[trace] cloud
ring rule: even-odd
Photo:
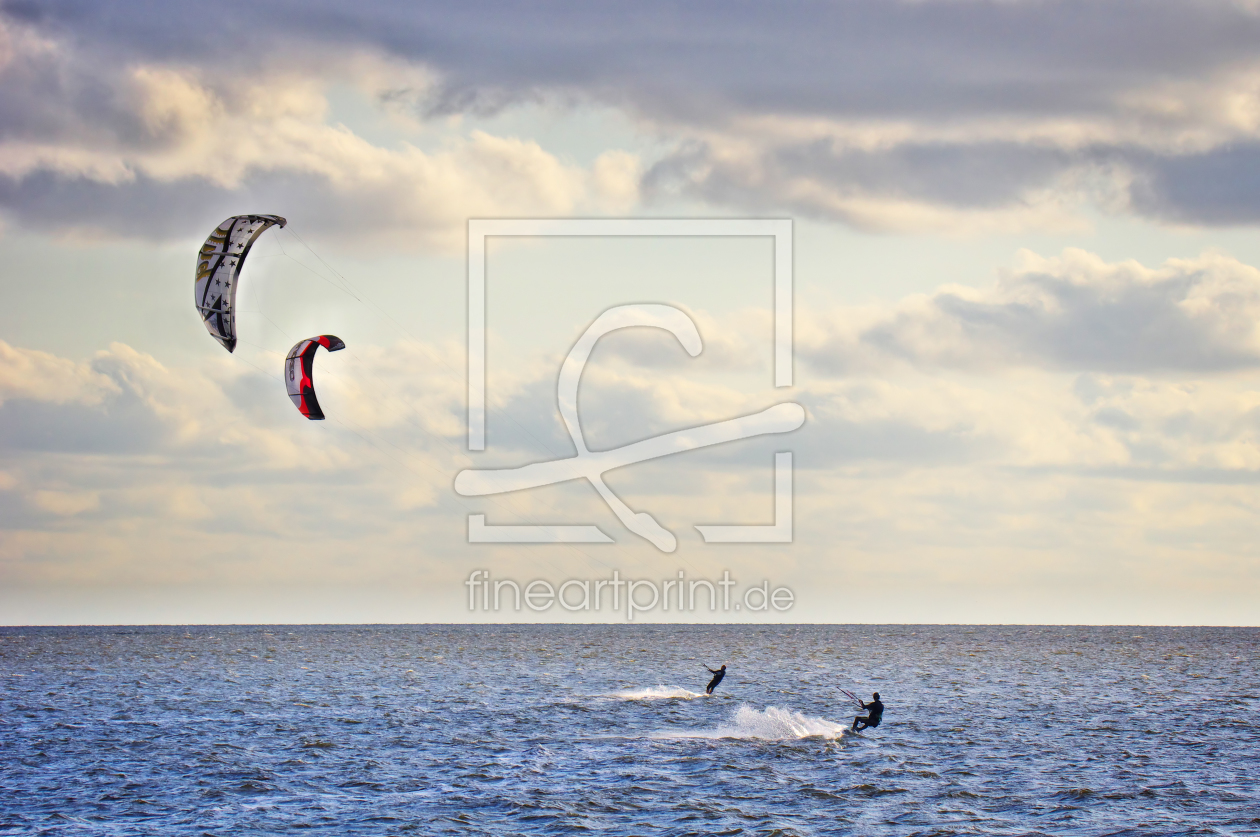
[[[1198,153],[1165,158],[1148,157],[1132,188],[1133,206],[1143,214],[1175,223],[1221,225],[1253,224],[1260,220],[1260,142],[1244,141]]]
[[[75,402],[98,405],[106,396],[120,392],[118,386],[108,377],[86,366],[45,352],[14,347],[0,340],[0,404],[15,399],[23,399],[60,404]]]
[[[373,50],[434,69],[433,88],[453,112],[467,112],[475,102],[508,102],[554,94],[619,99],[654,117],[718,125],[749,114],[878,120],[923,117],[944,125],[984,117],[1113,118],[1120,103],[1129,114],[1146,114],[1151,125],[1202,124],[1209,109],[1225,124],[1244,118],[1199,89],[1219,89],[1253,60],[1260,21],[1244,4],[1225,2],[1176,3],[1127,0],[1043,3],[893,2],[806,3],[787,8],[711,0],[683,5],[655,0],[629,10],[612,3],[540,3],[527,8],[496,0],[458,4],[402,5],[384,2],[346,6],[329,1],[259,7],[229,2],[224,8],[222,29],[207,32],[195,7],[173,7],[164,16],[129,14],[123,6],[104,11],[77,0],[40,5],[38,18],[41,31],[94,35],[96,43],[159,63],[184,54],[199,62],[257,62],[261,47],[301,55],[301,45],[313,43],[330,52]]]
[[[788,396],[805,404],[810,418],[796,438],[803,468],[887,466],[917,468],[966,463],[1017,468],[1243,470],[1256,468],[1256,399],[1232,371],[1252,369],[1260,362],[1260,272],[1231,258],[1209,255],[1150,268],[1069,249],[1056,259],[1026,254],[991,288],[950,287],[884,307],[801,313],[798,322],[799,387],[789,394],[770,388],[745,335],[764,332],[766,323],[748,311],[699,316],[708,347],[699,358],[685,358],[669,338],[638,329],[602,343],[584,375],[579,403],[589,444],[599,449],[759,410]],[[345,352],[319,356],[317,382],[328,423],[300,422],[276,378],[256,370],[279,369],[280,355],[265,351],[175,369],[119,343],[83,362],[0,343],[0,443],[11,488],[31,499],[32,508],[53,514],[56,497],[96,491],[100,510],[151,508],[205,526],[222,525],[221,507],[237,509],[232,526],[275,527],[260,510],[282,506],[284,497],[255,494],[264,483],[299,493],[314,485],[359,485],[392,510],[433,508],[444,500],[450,476],[471,461],[463,449],[464,387],[460,346],[405,340],[383,347],[360,341]],[[523,363],[490,391],[491,458],[511,465],[572,454],[555,406],[555,358]],[[761,461],[779,439],[716,450],[706,466],[722,470]],[[192,495],[156,487],[192,485]]]
[[[947,468],[998,469],[1010,475],[1054,472],[1086,477],[1202,482],[1258,480],[1257,396],[1236,371],[1255,367],[1256,270],[1219,256],[1172,262],[1153,270],[1131,262],[1112,264],[1079,250],[1049,260],[1025,253],[1020,265],[991,289],[956,287],[884,307],[805,314],[798,321],[798,383],[791,391],[771,389],[763,376],[726,377],[724,364],[672,356],[670,339],[642,330],[602,344],[585,371],[578,403],[587,440],[594,449],[614,447],[670,431],[751,413],[788,398],[806,406],[808,423],[796,434],[729,445],[618,473],[618,483],[651,497],[666,485],[700,496],[711,489],[706,480],[761,473],[774,450],[794,449],[801,472],[906,473]],[[500,389],[490,412],[490,459],[502,467],[573,454],[555,407],[554,364],[527,367],[510,392]],[[703,332],[714,344],[749,327],[745,311],[706,319]],[[1100,322],[1110,324],[1106,340],[1087,341]]]
[[[176,5],[155,16],[139,6],[9,2],[0,20],[0,203],[20,222],[44,228],[83,227],[119,234],[189,235],[197,212],[227,213],[248,202],[291,215],[300,206],[320,233],[367,241],[375,233],[402,247],[406,229],[430,244],[451,247],[466,216],[625,211],[642,199],[689,198],[746,211],[792,211],[875,229],[1062,229],[1082,224],[1083,205],[1191,224],[1252,223],[1260,206],[1240,178],[1260,137],[1260,18],[1245,4],[1230,2],[886,2],[871,0],[779,6],[652,1],[629,12],[613,4],[546,3],[525,8],[495,0],[465,4],[327,3],[255,5],[227,2],[211,28],[196,7]],[[559,112],[612,107],[630,115],[653,144],[652,160],[616,148],[582,167],[526,139],[463,131],[446,116],[482,115],[524,104]],[[349,87],[422,133],[420,144],[380,146],[330,118],[329,90]]]
[[[452,502],[448,495],[453,447],[440,434],[454,423],[440,413],[449,394],[425,382],[425,366],[411,363],[408,379],[391,388],[390,376],[417,357],[438,358],[441,348],[399,345],[386,352],[364,351],[349,373],[370,378],[352,387],[332,373],[320,384],[332,417],[321,423],[304,421],[290,404],[278,375],[259,374],[246,358],[215,358],[192,367],[171,367],[120,343],[79,362],[0,343],[0,570],[8,581],[55,578],[105,582],[212,580],[375,577],[393,558],[346,569],[344,552],[358,543],[426,542],[436,556],[460,533],[428,534],[439,508]]]
[[[1061,230],[1082,228],[1078,206],[1089,197],[1114,201],[1115,177],[1099,166],[1090,153],[1006,141],[900,142],[881,148],[850,148],[833,138],[804,143],[768,144],[724,139],[692,144],[655,163],[646,173],[644,185],[647,195],[687,194],[715,204],[735,206],[750,212],[784,209],[814,217],[839,220],[862,229],[877,231],[1016,231],[1029,228]]]
[[[1255,478],[1260,467],[1260,394],[1246,386],[1213,386],[1203,381],[1170,382],[1092,374],[1078,377],[1073,387],[1086,410],[1085,419],[1099,427],[1126,450],[1120,463],[1139,469],[1160,469],[1172,479],[1212,481],[1228,472]]]
[[[126,489],[150,467],[164,479],[174,474],[203,486],[251,486],[270,481],[295,485],[360,479],[365,447],[405,444],[396,455],[415,466],[430,457],[429,447],[444,451],[449,445],[443,434],[457,434],[457,400],[439,372],[428,381],[413,357],[437,357],[441,350],[400,344],[387,351],[368,349],[342,376],[321,367],[320,391],[326,407],[335,407],[334,420],[317,425],[298,418],[278,376],[260,375],[251,362],[211,361],[201,367],[171,368],[123,344],[115,344],[82,363],[10,346],[0,341],[0,450],[27,471],[15,483],[31,489],[30,475],[60,482],[38,488],[63,493],[76,486]],[[34,365],[31,358],[80,386],[76,389],[53,382],[38,387],[25,385],[24,373]],[[97,466],[126,475],[118,485],[108,485]],[[199,508],[197,499],[177,494],[178,506],[184,510]],[[59,462],[72,470],[58,476]],[[37,503],[51,510],[55,501]],[[399,375],[404,365],[413,374]],[[279,357],[267,357],[278,368]]]
[[[327,122],[327,87],[345,79],[369,83],[385,74],[414,78],[418,72],[350,52],[317,67],[309,56],[260,68],[248,60],[243,67],[148,63],[134,58],[121,65],[63,39],[47,38],[0,18],[9,45],[0,72],[0,112],[8,118],[0,139],[0,202],[29,226],[55,229],[78,228],[137,237],[161,238],[201,232],[208,214],[232,214],[244,203],[283,213],[325,236],[362,245],[384,240],[406,247],[422,243],[450,249],[462,244],[466,218],[489,214],[566,215],[585,207],[621,208],[637,199],[637,161],[633,154],[611,149],[586,169],[563,162],[532,141],[475,131],[449,137],[429,151],[405,142],[391,148],[374,145],[343,125]]]
[[[57,515],[66,516],[73,516],[99,507],[99,494],[94,492],[53,491],[41,490],[34,493],[34,502],[38,507]]]
[[[459,351],[450,346],[404,342],[376,348],[360,341],[345,351],[318,357],[317,382],[329,422],[301,421],[276,378],[251,367],[278,368],[278,355],[217,355],[190,366],[171,366],[119,343],[80,362],[1,344],[0,469],[0,570],[7,585],[229,585],[236,591],[273,583],[401,586],[438,597],[459,586],[450,569],[472,557],[502,578],[526,565],[556,579],[631,559],[648,569],[658,557],[625,531],[584,482],[472,501],[452,495],[450,477],[471,464],[518,464],[572,453],[555,411],[553,362],[527,364],[491,408],[491,452],[471,456],[462,450],[461,375],[442,368]],[[1037,578],[1038,566],[1079,580],[1084,569],[1063,567],[1059,554],[1106,562],[1132,555],[1150,532],[1168,564],[1203,544],[1236,561],[1253,528],[1252,484],[1260,478],[1260,395],[1235,376],[1186,372],[1171,380],[1134,373],[1074,372],[1028,363],[991,372],[975,365],[896,362],[831,379],[804,373],[791,393],[730,382],[634,346],[629,332],[590,363],[580,396],[593,446],[602,447],[684,426],[731,417],[787,396],[806,405],[810,419],[798,434],[700,451],[619,470],[608,481],[635,509],[649,512],[678,533],[688,567],[726,560],[742,578],[764,574],[764,553],[709,552],[691,527],[697,523],[768,523],[772,514],[771,453],[794,450],[797,541],[780,559],[784,583],[851,576],[858,564],[964,585],[980,577]],[[464,542],[467,513],[487,513],[492,523],[597,523],[620,541],[615,548],[528,553],[478,551]],[[1105,285],[1122,300],[1133,281],[1158,286],[1166,274],[1104,263],[1087,282],[1067,267],[1078,263],[1068,255],[1032,264],[1043,274],[1073,276],[1079,286]],[[702,323],[708,341],[744,326],[746,311]],[[58,429],[34,446],[27,436],[40,425],[93,427],[91,438]],[[61,385],[40,387],[32,369],[47,370]],[[541,450],[525,430],[564,450]],[[956,288],[953,293],[980,297],[993,292]]]
[[[945,287],[930,295],[907,299],[890,310],[842,310],[822,317],[806,316],[800,331],[802,356],[821,374],[841,375],[902,362],[920,367],[986,370],[1026,366],[1052,369],[1147,374],[1180,373],[1208,374],[1256,367],[1260,362],[1260,271],[1226,256],[1206,255],[1191,260],[1171,260],[1154,269],[1132,262],[1110,263],[1083,251],[1070,249],[1054,259],[1023,252],[1020,264],[990,288]]]

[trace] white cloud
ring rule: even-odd
[[[930,295],[913,297],[888,310],[843,309],[822,315],[806,314],[800,331],[802,355],[821,373],[838,375],[906,363],[925,368],[996,369],[1026,366],[1068,370],[1149,373],[1208,373],[1255,367],[1260,361],[1260,271],[1226,256],[1207,254],[1195,259],[1174,259],[1155,269],[1133,262],[1108,263],[1095,255],[1071,248],[1055,259],[1022,252],[1019,263],[990,288],[945,287]]]
[[[88,511],[97,509],[100,504],[99,494],[95,492],[59,491],[40,490],[35,492],[33,498],[36,505],[40,508],[61,516],[73,516]]]
[[[89,365],[77,363],[45,352],[14,347],[0,340],[0,403],[13,398],[30,399],[55,403],[72,403],[99,404],[106,396],[120,392],[116,383],[107,376],[93,370]]]
[[[621,541],[612,553],[563,550],[547,557],[546,572],[557,578],[627,560],[655,561],[581,482],[471,503],[452,497],[449,479],[471,461],[461,448],[462,405],[440,366],[452,347],[406,343],[367,349],[336,367],[339,354],[321,355],[315,372],[329,422],[302,422],[284,396],[280,381],[218,356],[203,367],[173,368],[118,344],[82,364],[46,355],[42,362],[98,384],[75,402],[29,387],[0,405],[0,464],[6,477],[0,499],[0,571],[11,584],[270,584],[298,578],[314,584],[397,584],[401,578],[437,578],[446,562],[469,555],[464,539],[465,513],[487,510],[494,522],[595,522]],[[797,542],[778,564],[777,580],[820,588],[844,578],[879,584],[873,565],[939,585],[1027,585],[1101,570],[1049,561],[1050,554],[1124,556],[1145,533],[1209,544],[1220,568],[1238,558],[1230,539],[1255,528],[1242,510],[1260,467],[1260,393],[1229,376],[1181,380],[1032,368],[978,374],[966,368],[901,369],[842,379],[804,378],[790,396],[806,404],[810,420],[795,438]],[[747,445],[685,455],[611,473],[610,482],[636,510],[647,511],[678,532],[693,574],[719,560],[746,577],[766,574],[764,557],[706,553],[691,526],[708,522],[769,523],[770,447]],[[590,436],[612,445],[673,427],[731,417],[784,394],[746,391],[646,357],[624,350],[594,359],[581,394]],[[519,381],[496,415],[530,427],[548,427],[559,440],[551,374]],[[87,441],[63,432],[39,449],[24,423],[39,405],[44,425],[86,420],[99,430]],[[1179,584],[1178,547],[1167,545],[1157,555],[1170,584]],[[546,457],[524,443],[495,454],[515,464]],[[480,552],[479,566],[516,566],[520,556]],[[714,335],[742,321],[738,312],[705,325]],[[377,386],[398,390],[382,400]],[[4,357],[30,354],[12,346]]]

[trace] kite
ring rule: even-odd
[[[323,420],[325,417],[318,403],[313,387],[312,371],[314,357],[318,348],[322,346],[329,352],[337,351],[345,348],[345,343],[334,335],[322,335],[300,341],[291,349],[286,358],[284,375],[289,396],[300,412],[310,420]]]
[[[238,276],[253,243],[265,230],[274,225],[284,227],[287,222],[285,218],[273,215],[241,215],[228,218],[213,231],[201,248],[197,262],[195,285],[195,304],[210,334],[231,353],[237,342],[235,315],[235,300]]]

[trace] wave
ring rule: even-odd
[[[762,711],[742,704],[727,723],[712,730],[690,731],[673,731],[658,733],[653,737],[662,738],[795,740],[813,737],[835,739],[844,736],[848,729],[847,725],[772,706]]]
[[[636,701],[645,700],[688,700],[705,697],[704,693],[693,692],[680,687],[659,685],[642,689],[626,690],[614,693],[610,697],[622,700]]]

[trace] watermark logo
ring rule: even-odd
[[[761,412],[667,434],[606,451],[592,451],[587,448],[577,409],[577,394],[582,372],[599,338],[613,331],[632,326],[656,327],[671,332],[692,358],[702,352],[702,340],[693,320],[683,311],[670,305],[637,303],[612,307],[599,315],[579,338],[563,361],[557,384],[557,407],[578,455],[509,469],[467,469],[456,475],[455,490],[463,496],[483,496],[550,485],[577,478],[586,478],[629,531],[647,540],[664,552],[674,552],[678,539],[649,513],[632,511],[604,482],[603,473],[614,468],[735,440],[792,432],[804,423],[805,411],[797,402],[781,402]],[[792,221],[776,220],[719,219],[711,220],[602,219],[504,220],[470,220],[468,262],[469,291],[468,322],[469,387],[468,446],[473,452],[485,449],[485,330],[486,238],[494,236],[772,236],[774,241],[774,354],[776,387],[792,386]],[[792,541],[792,452],[775,453],[775,523],[771,525],[709,525],[696,527],[706,543],[784,543]],[[473,543],[608,543],[613,541],[595,525],[489,525],[484,514],[469,515],[469,541]]]
[[[795,593],[784,585],[772,588],[768,579],[739,591],[737,582],[725,570],[719,580],[689,578],[680,570],[675,578],[660,580],[622,578],[620,571],[614,569],[606,579],[569,579],[557,584],[540,578],[522,585],[513,579],[493,579],[487,570],[473,570],[464,584],[468,591],[469,612],[493,614],[522,611],[522,605],[537,613],[549,612],[556,605],[571,613],[586,612],[623,613],[627,621],[634,621],[636,614],[674,612],[687,615],[707,611],[711,613],[789,611],[795,603]]]

